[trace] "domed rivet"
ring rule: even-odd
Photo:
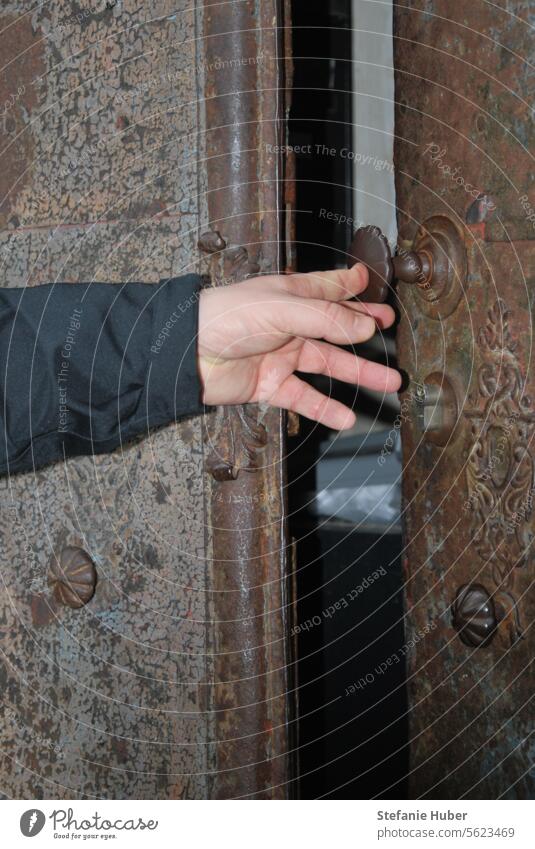
[[[97,573],[94,563],[88,553],[79,547],[67,546],[62,551],[58,560],[54,556],[49,572],[49,580],[55,600],[59,603],[74,609],[78,609],[86,605],[92,598],[95,592],[97,580]]]
[[[473,648],[486,646],[491,642],[501,619],[500,608],[495,605],[494,601],[485,588],[479,584],[467,584],[459,587],[451,609],[453,627],[458,631],[460,638],[464,644]]]

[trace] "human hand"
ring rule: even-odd
[[[397,371],[361,358],[338,347],[368,341],[380,329],[390,327],[396,318],[392,308],[384,304],[366,304],[348,300],[364,291],[368,282],[368,270],[360,263],[351,269],[253,278],[237,284],[205,290],[201,293],[199,311],[198,363],[203,389],[203,402],[208,405],[221,405],[260,402],[293,411],[335,429],[348,429],[355,424],[355,414],[343,404],[322,394],[295,375],[295,371],[324,375],[385,393],[394,393],[401,387],[401,377]]]

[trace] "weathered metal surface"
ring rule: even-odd
[[[236,481],[231,492],[211,493],[201,419],[165,428],[110,455],[75,459],[38,472],[0,481],[2,738],[1,792],[14,797],[186,798],[283,793],[285,774],[285,622],[281,591],[285,568],[282,506],[279,417],[267,415],[269,469]],[[272,53],[276,5],[220,4],[210,20],[202,4],[163,0],[149,4],[126,0],[109,9],[105,3],[74,7],[66,0],[53,0],[30,11],[19,1],[4,3],[0,23],[0,49],[5,60],[0,85],[3,99],[13,94],[2,125],[0,239],[3,285],[33,285],[52,280],[150,281],[203,267],[197,242],[217,215],[207,212],[215,177],[206,169],[206,149],[218,139],[205,131],[217,117],[214,85],[224,83],[210,63],[258,53],[257,41],[264,44],[266,60],[251,67],[260,89],[277,80],[277,57]],[[54,603],[48,582],[50,562],[69,545],[85,550],[99,573],[95,595],[77,610]],[[247,194],[256,232],[266,245],[263,267],[275,262],[278,232],[276,162],[262,154],[254,169],[262,182],[250,184]],[[219,14],[246,5],[255,30],[217,43],[209,34]],[[249,116],[258,128],[257,146],[278,129],[271,93],[249,98]],[[245,146],[249,131],[226,131],[219,154]],[[238,224],[220,226],[235,248],[254,241]],[[241,190],[227,187],[242,176],[224,169],[226,204],[239,200]],[[253,259],[262,252],[256,242],[250,250]],[[233,266],[244,269],[242,259],[234,255]]]
[[[285,798],[289,788],[287,725],[288,720],[286,614],[287,555],[285,545],[284,507],[283,418],[277,411],[255,407],[220,410],[206,425],[207,467],[212,474],[210,523],[212,528],[214,557],[211,581],[210,612],[217,623],[213,702],[219,741],[213,796],[221,797]],[[271,150],[280,143],[281,117],[284,113],[280,34],[273,26],[279,12],[277,2],[244,2],[205,5],[205,37],[207,44],[207,91],[209,95],[206,112],[207,212],[212,229],[221,233],[226,249],[213,254],[209,269],[218,286],[259,272],[277,272],[281,267],[282,190],[279,158]]]
[[[531,130],[528,98],[533,89],[533,44],[528,2],[497,4],[416,0],[408,6],[396,6],[397,199],[401,246],[411,249],[419,227],[430,215],[445,215],[459,231],[466,247],[467,262],[456,266],[462,294],[454,308],[437,317],[424,310],[413,287],[400,287],[399,359],[411,382],[406,399],[407,416],[403,426],[406,599],[410,666],[411,796],[437,798],[523,798],[535,796],[533,674],[535,599],[533,591],[533,490],[535,483],[535,425],[532,314],[535,285],[535,249],[531,158],[527,149]],[[443,447],[426,440],[413,385],[423,386],[432,373],[445,375],[455,391],[459,413],[457,425]],[[487,593],[487,629],[493,614],[499,621],[492,641],[471,629],[471,645],[463,644],[453,623],[466,625],[466,610],[457,607],[467,585],[479,585],[479,602]]]

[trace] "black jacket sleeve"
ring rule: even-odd
[[[152,427],[166,424],[180,417],[204,412],[196,360],[200,277],[194,274],[162,281],[157,285],[134,283],[118,285],[96,283],[72,284],[59,283],[25,288],[0,289],[0,475],[29,470],[71,455],[107,452]]]

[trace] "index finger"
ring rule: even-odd
[[[368,269],[360,263],[349,269],[339,269],[298,274],[291,274],[284,278],[284,285],[288,293],[301,297],[335,301],[347,300],[362,293],[368,285]]]

